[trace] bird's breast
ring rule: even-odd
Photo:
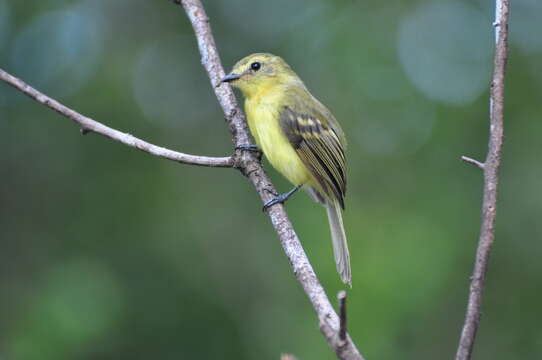
[[[293,147],[284,133],[280,125],[280,105],[280,99],[247,99],[245,103],[245,109],[250,130],[257,143],[272,166],[285,176],[289,181],[295,185],[299,185],[306,184],[309,180],[310,175]]]

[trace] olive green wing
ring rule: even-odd
[[[281,108],[280,119],[281,128],[300,157],[320,186],[322,194],[325,198],[336,199],[344,210],[344,198],[346,190],[346,164],[344,151],[345,143],[343,133],[333,115],[307,91],[303,93],[297,93],[289,94],[287,104]]]

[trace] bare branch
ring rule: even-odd
[[[352,360],[359,360],[363,358],[347,333],[345,341],[341,341],[339,337],[340,322],[313,269],[282,205],[276,205],[268,209],[269,217],[296,276],[308,297],[320,321],[320,329],[330,346],[335,352],[339,359]],[[249,143],[249,135],[243,113],[239,108],[231,88],[227,85],[217,86],[224,73],[205,10],[199,0],[173,0],[174,3],[182,5],[194,29],[201,55],[201,61],[208,74],[219,102],[226,116],[233,138],[236,147]],[[236,150],[235,166],[247,176],[256,189],[264,203],[271,199],[271,192],[275,190],[255,154],[248,151]]]
[[[488,152],[484,168],[484,192],[482,208],[482,220],[478,246],[473,273],[471,280],[466,316],[455,360],[466,360],[470,359],[480,319],[480,312],[486,272],[491,248],[494,240],[498,179],[498,173],[501,161],[501,155],[503,139],[504,80],[506,67],[508,46],[508,34],[509,0],[496,0],[496,18],[494,23],[496,34],[496,46],[493,77],[491,85],[490,104],[490,126]]]
[[[347,308],[346,299],[347,295],[345,290],[339,292],[337,296],[339,301],[340,315],[340,325],[339,336],[340,340],[344,341],[346,339],[347,329]]]
[[[462,160],[466,162],[474,165],[478,167],[478,168],[483,170],[485,166],[485,164],[474,159],[464,156],[462,156],[461,159]]]
[[[178,152],[154,145],[135,137],[130,134],[121,132],[80,114],[33,88],[21,80],[0,69],[0,79],[8,84],[24,93],[38,102],[52,109],[75,122],[81,127],[81,132],[83,135],[89,132],[93,132],[159,157],[186,164],[214,167],[233,167],[233,159],[230,157],[210,157],[191,155]]]

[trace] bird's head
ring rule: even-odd
[[[264,91],[283,84],[300,81],[297,76],[283,59],[275,55],[264,53],[257,53],[248,56],[237,62],[230,73],[223,78],[221,82],[227,82],[241,90],[245,96],[249,97],[259,92]]]

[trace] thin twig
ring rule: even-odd
[[[508,36],[509,0],[496,0],[496,18],[494,23],[496,34],[496,45],[493,77],[491,85],[490,104],[490,126],[488,152],[484,168],[484,192],[482,208],[482,220],[479,241],[473,273],[471,279],[467,311],[455,360],[466,360],[470,359],[480,319],[480,312],[486,272],[491,248],[494,240],[495,223],[497,199],[498,173],[501,161],[501,154],[503,139],[504,80],[507,60]]]
[[[347,329],[347,295],[346,291],[343,290],[338,293],[337,297],[338,297],[340,312],[339,310],[340,322],[339,339],[343,341],[346,339]]]
[[[8,84],[24,93],[38,102],[52,109],[75,122],[81,127],[81,132],[83,135],[89,132],[93,132],[159,157],[186,164],[213,167],[233,167],[233,161],[231,157],[211,157],[191,155],[178,152],[157,146],[135,137],[128,133],[124,133],[104,125],[73,110],[33,88],[21,80],[0,69],[0,79]]]
[[[340,321],[330,302],[311,265],[282,205],[275,205],[268,210],[268,215],[278,236],[284,251],[291,264],[293,271],[308,297],[320,321],[320,329],[330,346],[335,352],[339,359],[358,360],[363,358],[347,333],[345,342],[339,339]],[[223,110],[231,130],[235,146],[249,143],[249,136],[244,115],[238,105],[229,85],[216,86],[224,74],[206,13],[200,0],[173,0],[174,3],[182,5],[194,29],[201,55],[201,61],[208,74],[219,102]],[[248,151],[236,150],[235,166],[245,174],[256,189],[264,203],[271,199],[270,191],[275,190],[255,154]]]
[[[485,166],[485,164],[474,159],[470,158],[466,156],[462,156],[461,159],[461,160],[474,165],[478,167],[478,168],[483,170]]]

